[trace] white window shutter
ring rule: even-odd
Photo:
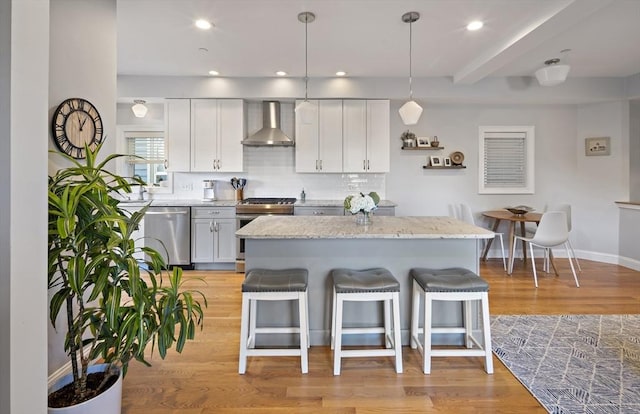
[[[496,127],[480,127],[479,193],[490,194],[529,194],[534,192],[534,126],[498,126]]]

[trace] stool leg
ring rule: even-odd
[[[412,298],[411,327],[410,330],[410,345],[412,349],[417,349],[417,341],[419,337],[419,320],[420,316],[419,314],[421,290],[418,285],[416,281],[413,281]]]
[[[300,292],[298,296],[299,320],[300,353],[301,357],[301,369],[303,374],[306,374],[308,371],[308,328],[306,294],[305,292]]]
[[[342,358],[341,348],[343,313],[343,301],[342,294],[336,294],[336,303],[335,310],[336,308],[335,319],[335,333],[334,356],[334,375],[340,375],[341,365],[341,356]]]
[[[257,313],[257,301],[257,299],[249,300],[250,309],[249,314],[249,337],[248,348],[255,348],[256,339]]]
[[[307,327],[306,331],[307,343],[307,348],[310,348],[310,344],[309,323],[309,308],[308,295],[307,291],[304,291],[303,293],[306,309],[305,316],[306,314],[306,325]]]
[[[488,292],[483,292],[481,302],[482,310],[483,328],[484,338],[485,360],[485,369],[488,374],[493,374],[492,349],[490,327],[489,305],[488,296]]]
[[[333,291],[333,301],[332,305],[331,324],[331,336],[330,341],[331,349],[333,350],[335,346],[336,326],[335,320],[336,316],[337,300],[337,295],[334,286]]]
[[[393,307],[393,319],[394,343],[395,353],[396,373],[403,373],[402,356],[401,330],[400,319],[399,292],[394,292],[392,301]]]
[[[390,300],[385,300],[383,305],[384,309],[384,328],[385,348],[392,348],[391,335],[392,335],[391,330],[391,323],[390,306]]]
[[[430,374],[431,364],[431,350],[432,346],[431,341],[432,317],[432,308],[433,302],[431,296],[425,292],[424,322],[424,335],[423,358],[423,370],[424,374]]]
[[[473,348],[473,343],[471,339],[472,334],[473,322],[472,318],[473,314],[471,307],[473,306],[472,301],[463,301],[464,305],[464,316],[465,338],[465,344],[467,348]]]
[[[247,358],[247,346],[249,326],[249,300],[246,294],[242,294],[241,326],[240,340],[239,363],[239,374],[244,374],[246,370]]]

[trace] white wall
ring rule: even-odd
[[[47,317],[46,256],[46,182],[44,178],[47,158],[45,139],[49,124],[47,116],[49,1],[0,0],[0,191],[3,195],[0,199],[0,332],[0,413],[40,413],[46,410],[47,358],[45,343]]]
[[[116,144],[116,0],[56,0],[51,3],[51,10],[49,90],[49,119],[61,101],[71,97],[80,97],[89,100],[98,110],[102,118],[106,137],[101,154],[101,158],[116,151]],[[63,319],[59,317],[60,332],[53,331],[49,323],[48,358],[49,375],[68,361],[63,349]],[[65,164],[56,154],[49,156],[49,171],[52,172]],[[49,137],[49,148],[56,149],[54,142]]]

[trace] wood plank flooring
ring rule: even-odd
[[[542,413],[546,412],[528,392],[494,356],[495,374],[486,375],[481,358],[437,358],[433,360],[431,376],[421,373],[421,359],[418,351],[403,347],[404,374],[395,374],[392,358],[359,358],[343,360],[342,376],[333,377],[330,347],[311,347],[309,357],[309,374],[301,375],[298,357],[252,357],[249,361],[246,375],[237,374],[238,360],[241,273],[208,271],[185,271],[188,286],[201,289],[209,300],[204,330],[198,333],[196,341],[187,344],[181,356],[172,351],[164,361],[154,354],[151,369],[133,362],[123,383],[123,414],[273,413]],[[490,314],[601,314],[640,313],[640,273],[618,266],[582,260],[581,287],[576,288],[566,259],[557,259],[560,277],[539,272],[539,289],[534,288],[531,268],[517,261],[511,277],[503,272],[501,261],[491,260],[481,265],[481,274],[490,284]]]

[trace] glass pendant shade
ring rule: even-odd
[[[146,116],[148,109],[144,104],[146,102],[142,100],[134,100],[135,104],[131,108],[135,116],[135,117],[142,118]]]
[[[312,124],[317,117],[317,106],[313,103],[307,100],[304,100],[297,105],[295,109],[296,114],[298,115],[303,124]]]
[[[421,115],[423,111],[423,108],[413,100],[410,100],[400,107],[399,112],[400,116],[402,120],[405,125],[414,125],[418,122]]]
[[[554,86],[564,82],[566,79],[570,69],[570,66],[565,64],[553,64],[541,68],[536,71],[535,75],[540,85],[545,86]]]

